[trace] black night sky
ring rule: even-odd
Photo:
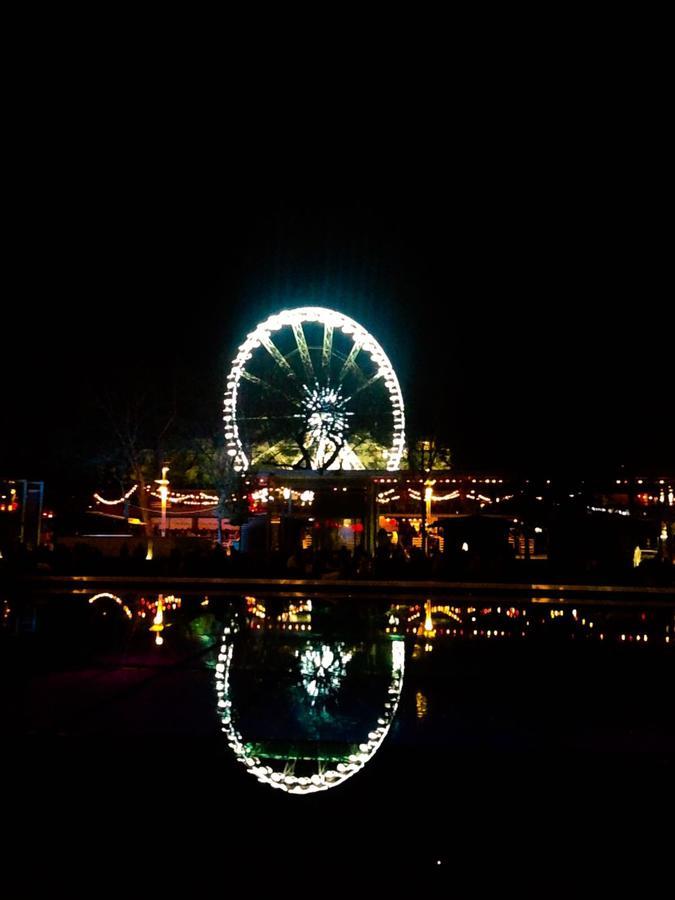
[[[207,433],[218,429],[226,367],[246,332],[279,307],[309,303],[332,306],[361,321],[382,343],[400,377],[411,425],[436,431],[451,448],[456,466],[550,473],[673,469],[672,400],[673,351],[671,267],[658,148],[636,152],[595,129],[562,134],[551,126],[546,133],[527,132],[450,148],[393,159],[369,153],[367,161],[352,152],[349,163],[269,165],[264,155],[211,168],[211,157],[201,172],[193,157],[159,158],[124,141],[102,149],[102,132],[86,146],[61,148],[46,161],[40,148],[28,148],[11,186],[3,311],[1,474],[57,481],[77,477],[79,463],[108,439],[96,399],[110,389],[161,397],[173,391],[185,430]]]

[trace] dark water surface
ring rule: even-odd
[[[675,751],[674,659],[675,607],[633,598],[627,603],[466,597],[415,601],[290,595],[251,597],[124,591],[2,596],[2,712],[7,821],[22,848],[53,849],[61,863],[95,860],[100,872],[113,879],[133,860],[152,881],[186,873],[198,884],[219,884],[222,873],[236,871],[253,885],[278,878],[298,883],[315,872],[343,877],[358,871],[438,878],[439,872],[464,870],[486,856],[522,864],[532,853],[558,867],[571,846],[597,849],[599,839],[609,838],[616,852],[641,842],[672,805]]]

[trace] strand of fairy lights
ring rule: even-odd
[[[314,491],[308,490],[298,491],[285,487],[281,487],[272,489],[265,487],[251,493],[251,497],[254,502],[266,503],[274,500],[273,494],[276,493],[278,499],[290,500],[299,502],[303,505],[310,505],[314,500]]]
[[[122,503],[130,497],[137,489],[138,485],[134,485],[129,491],[117,500],[107,500],[97,493],[93,495],[96,500],[102,504],[111,506],[118,505]]]
[[[394,489],[389,489],[389,491],[379,493],[377,496],[377,502],[381,504],[400,499],[400,495],[392,493]],[[460,491],[454,491],[448,494],[440,495],[432,493],[431,500],[437,502],[445,501],[460,497]],[[414,500],[422,500],[421,492],[410,489],[409,488],[408,493],[410,498]],[[475,497],[467,495],[468,499],[476,499]],[[487,498],[480,497],[488,502],[492,502]]]
[[[200,492],[195,494],[187,494],[169,493],[168,497],[168,501],[185,505],[195,505],[202,506],[205,502],[216,504],[219,502],[219,497],[205,492]],[[115,506],[125,502],[137,489],[139,485],[135,485],[121,497],[115,500],[107,500],[97,493],[93,495],[98,502],[108,506]],[[161,500],[160,492],[152,491],[149,487],[145,487],[151,496]]]
[[[103,592],[92,596],[89,600],[89,604],[93,604],[100,599],[111,599],[121,607],[129,619],[132,619],[132,613],[128,605],[123,602],[121,598],[116,595],[107,592]]]

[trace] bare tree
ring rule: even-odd
[[[150,403],[144,395],[136,395],[119,400],[110,395],[99,400],[98,405],[105,413],[114,442],[108,447],[106,456],[109,464],[114,463],[117,469],[125,472],[129,480],[137,485],[136,501],[148,544],[148,559],[152,556],[153,529],[149,497],[149,488],[152,484],[155,476],[170,457],[169,435],[176,419],[175,404],[159,406]]]

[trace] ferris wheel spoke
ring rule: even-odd
[[[386,434],[387,430],[381,421],[365,417],[354,418],[352,430],[350,431],[351,439],[350,443],[355,447],[370,439],[384,441],[388,440]]]
[[[265,390],[278,394],[294,406],[298,406],[299,404],[297,400],[281,389],[246,371],[243,369],[240,376],[250,383],[255,384]]]
[[[324,329],[322,355],[322,371],[325,381],[329,381],[330,377],[330,365],[332,350],[333,336],[334,328],[332,324],[324,323]]]
[[[248,416],[238,416],[238,422],[261,422],[268,421],[273,422],[286,421],[296,423],[298,417],[297,414],[292,414],[288,415],[270,415]]]
[[[366,374],[358,363],[354,363],[350,368],[350,373],[349,374],[355,378],[358,384],[359,388],[366,387],[370,376]]]
[[[350,395],[349,400],[353,400],[353,398],[362,392],[370,387],[376,382],[383,377],[383,373],[378,371],[378,372],[367,380]]]
[[[299,354],[303,365],[306,378],[311,385],[315,380],[314,370],[308,346],[301,323],[293,323],[292,328],[295,338]]]
[[[268,336],[263,335],[260,339],[262,344],[281,369],[291,378],[295,381],[297,381],[297,375],[283,355]]]
[[[350,371],[356,371],[361,373],[361,371],[356,364],[356,359],[363,345],[363,338],[357,338],[342,366],[337,380],[341,383]]]

